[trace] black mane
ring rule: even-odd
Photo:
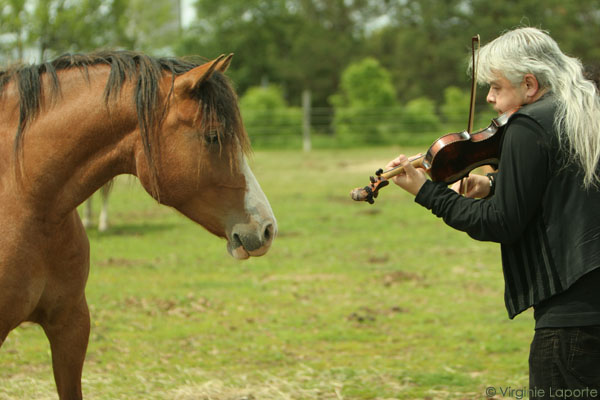
[[[89,78],[87,71],[90,66],[107,65],[112,68],[105,88],[105,102],[118,94],[126,80],[137,78],[135,98],[141,129],[147,131],[154,121],[153,110],[157,107],[158,95],[158,84],[164,71],[170,72],[174,77],[190,70],[201,64],[181,59],[171,58],[154,58],[141,53],[125,51],[115,51],[113,52],[99,52],[87,54],[65,54],[51,61],[35,65],[17,65],[0,72],[0,94],[8,82],[14,79],[17,83],[19,91],[20,105],[19,127],[17,133],[17,144],[21,141],[23,133],[27,126],[39,114],[42,85],[41,77],[44,73],[48,75],[52,83],[50,95],[54,98],[61,93],[57,72],[63,70],[74,68],[82,69]]]
[[[112,99],[116,99],[126,81],[135,80],[134,102],[146,154],[152,166],[152,138],[167,110],[161,107],[159,84],[165,73],[171,75],[172,85],[176,77],[202,64],[205,60],[181,58],[156,58],[141,53],[129,51],[102,51],[86,54],[65,54],[51,61],[35,65],[16,65],[0,71],[0,97],[4,88],[10,81],[15,81],[18,87],[20,109],[19,122],[15,140],[15,151],[20,150],[23,139],[23,135],[27,127],[39,114],[42,90],[41,76],[46,73],[50,78],[50,96],[54,101],[60,96],[59,71],[78,67],[89,80],[88,68],[103,65],[111,66],[104,93],[104,98],[107,106]],[[207,118],[218,118],[225,127],[219,135],[238,135],[239,144],[245,152],[248,148],[247,137],[243,128],[235,94],[227,78],[219,72],[215,72],[198,90],[197,97],[203,120]]]

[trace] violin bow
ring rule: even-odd
[[[478,63],[479,57],[478,55],[480,43],[480,37],[478,34],[472,37],[472,79],[471,86],[470,105],[468,122],[467,129],[467,133],[471,133],[473,129],[476,93]],[[464,177],[460,182],[459,193],[466,193],[468,190],[468,181]]]
[[[478,63],[479,57],[478,55],[480,43],[480,39],[479,35],[472,36],[472,61],[473,65],[472,70],[471,96],[470,101],[470,106],[468,123],[467,130],[468,133],[471,133],[473,129],[474,116],[475,104],[476,93],[477,77]]]

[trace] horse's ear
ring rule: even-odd
[[[181,94],[187,92],[193,92],[204,82],[209,79],[215,70],[220,70],[220,67],[225,59],[230,58],[222,55],[214,60],[206,63],[194,68],[187,72],[177,77],[175,80],[174,88],[176,93]]]
[[[229,54],[229,55],[222,59],[219,63],[217,67],[217,70],[222,73],[225,73],[227,69],[228,69],[234,54],[232,53]]]

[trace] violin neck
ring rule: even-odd
[[[398,166],[383,172],[380,176],[386,179],[389,179],[397,175],[398,175],[404,171],[404,167]],[[417,168],[424,168],[423,162],[426,155],[421,154],[413,157],[409,159],[410,164]]]

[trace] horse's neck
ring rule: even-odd
[[[111,178],[119,174],[132,172],[137,122],[131,99],[131,89],[124,88],[116,102],[106,106],[103,94],[107,71],[90,69],[90,80],[86,80],[82,72],[74,70],[60,72],[61,94],[54,105],[45,97],[41,112],[25,131],[22,156],[22,189],[30,202],[45,202],[40,209],[44,209],[58,218],[67,214],[80,204]]]

